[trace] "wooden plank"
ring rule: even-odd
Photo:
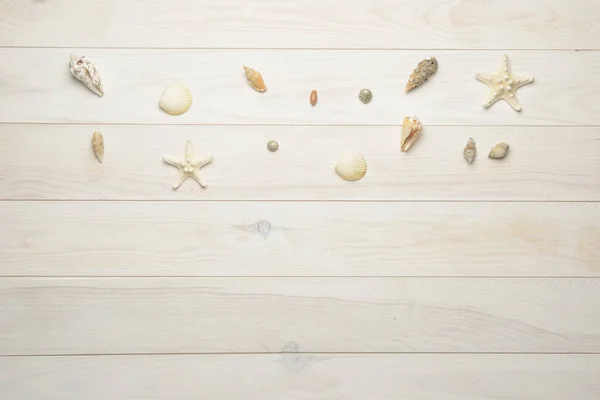
[[[600,103],[595,101],[600,95],[600,52],[567,52],[561,51],[509,52],[516,75],[533,75],[537,81],[518,90],[518,96],[523,105],[523,112],[515,112],[508,104],[501,102],[486,110],[481,107],[489,88],[474,78],[477,72],[494,73],[499,69],[503,52],[495,51],[366,51],[265,50],[250,52],[246,50],[178,50],[34,49],[0,48],[0,59],[11,61],[0,64],[0,122],[15,122],[211,124],[317,124],[400,125],[405,115],[417,115],[426,125],[600,125]],[[105,96],[100,99],[69,74],[67,66],[69,52],[86,55],[95,60],[105,83]],[[158,101],[165,86],[180,81],[188,85],[194,94],[195,104],[188,113],[178,117],[171,116],[159,110]],[[408,94],[403,93],[406,82],[418,61],[434,54],[440,63],[439,71],[426,85]],[[256,93],[247,83],[241,65],[249,65],[262,73],[269,88],[266,93]],[[373,101],[367,106],[358,100],[359,89],[369,87],[374,93]],[[318,90],[321,99],[316,107],[310,107],[308,96],[312,89]],[[33,64],[40,73],[31,74]]]
[[[600,395],[600,355],[490,355],[420,354],[366,355],[282,354],[278,355],[211,355],[66,357],[20,357],[0,358],[0,397],[8,399],[47,400],[62,399],[104,400],[109,399],[131,400],[145,398],[166,400],[217,399],[277,400],[285,399],[328,400],[335,398],[354,400],[373,398],[381,400],[413,399],[432,400],[446,399],[459,400],[494,400],[499,399],[528,400],[532,399],[561,400],[572,398],[579,400],[596,400]]]
[[[161,202],[93,203],[85,202],[0,202],[0,275],[7,276],[537,276],[600,276],[600,203],[351,203]]]
[[[305,127],[197,126],[0,125],[0,195],[1,199],[137,200],[495,200],[600,201],[600,128],[516,127],[425,127],[420,139],[407,154],[399,151],[400,127]],[[208,184],[207,190],[188,179],[176,192],[171,188],[178,178],[177,170],[161,161],[164,154],[182,158],[187,138],[193,141],[198,157],[212,154],[215,161],[200,171]],[[360,182],[346,182],[334,173],[334,166],[338,158],[348,152],[362,152],[368,161],[369,171]],[[105,140],[105,162],[100,164],[91,151],[91,134],[94,129],[102,129]],[[511,144],[510,154],[503,161],[486,158],[490,148],[501,140]],[[469,137],[475,138],[479,149],[478,158],[470,166],[463,158],[462,151]],[[269,139],[279,140],[280,151],[270,154],[264,146]]]
[[[74,0],[36,1],[30,2],[3,0],[0,15],[0,46],[11,46],[207,47],[270,48],[463,48],[471,49],[504,48],[558,48],[563,49],[598,48],[598,24],[600,8],[595,0],[575,0],[568,2],[560,0],[507,0],[497,3],[480,0],[463,1],[427,0],[417,2],[376,0],[288,0],[284,2],[269,0],[229,0],[221,3],[180,1],[132,0],[125,3],[114,0],[90,0],[83,2]]]
[[[297,348],[302,352],[425,352],[599,353],[600,347],[600,279],[588,278],[372,278],[185,278],[0,278],[0,355],[199,353],[280,352],[284,349]]]

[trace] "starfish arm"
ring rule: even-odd
[[[503,98],[507,101],[510,106],[516,111],[521,111],[522,109],[522,107],[516,96],[511,97],[509,96],[504,96]]]
[[[212,156],[209,156],[203,160],[196,161],[192,164],[195,169],[198,169],[212,162],[213,158]]]
[[[163,157],[164,162],[165,162],[168,164],[178,168],[183,168],[184,166],[182,162],[178,160],[168,157],[164,156],[166,157]]]
[[[207,186],[206,182],[205,182],[196,174],[191,175],[191,176],[201,187],[206,188]]]
[[[173,186],[173,190],[175,190],[179,188],[187,178],[188,176],[181,174],[179,181],[175,184]]]
[[[490,90],[483,104],[484,109],[485,108],[488,108],[500,99],[501,97],[492,90]]]
[[[525,85],[533,82],[534,81],[534,77],[532,76],[524,77],[520,77],[514,76],[516,77],[513,77],[514,84],[513,84],[515,88],[518,88]]]
[[[511,68],[510,61],[507,54],[504,54],[502,64],[502,68],[500,72],[501,73],[506,75],[510,75],[511,71]]]
[[[477,80],[486,84],[489,86],[493,84],[494,82],[494,75],[485,74],[477,73],[475,76]]]
[[[185,159],[188,161],[192,161],[194,155],[194,151],[193,144],[191,143],[192,142],[188,140],[186,141],[185,152]]]

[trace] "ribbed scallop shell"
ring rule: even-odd
[[[346,154],[339,159],[335,167],[336,173],[342,178],[348,181],[355,181],[359,180],[364,177],[367,171],[367,162],[362,154]]]
[[[266,85],[260,73],[254,69],[244,66],[245,75],[248,81],[252,88],[259,92],[265,92],[267,89]]]
[[[164,111],[171,115],[180,115],[188,111],[192,105],[193,100],[192,98],[192,94],[189,88],[181,84],[175,84],[167,87],[163,92],[159,101],[159,107]]]
[[[94,153],[99,161],[103,163],[104,149],[103,136],[101,132],[97,131],[94,131],[92,137],[92,146]]]

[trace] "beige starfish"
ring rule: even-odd
[[[534,81],[534,77],[519,77],[512,74],[510,63],[508,56],[505,54],[503,58],[502,67],[495,75],[481,74],[476,74],[476,79],[486,84],[491,89],[483,105],[486,109],[497,101],[502,99],[509,103],[515,111],[521,111],[522,107],[516,96],[516,90],[522,86]]]
[[[185,147],[185,156],[183,160],[178,160],[168,157],[163,157],[165,162],[179,169],[180,175],[180,180],[173,186],[173,190],[179,188],[186,179],[190,177],[196,181],[201,187],[206,188],[207,184],[203,181],[197,173],[198,170],[212,161],[214,157],[210,156],[202,160],[194,160],[194,151],[192,143],[188,140]]]

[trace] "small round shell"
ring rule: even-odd
[[[278,142],[274,140],[271,140],[267,142],[267,147],[268,151],[272,152],[276,152],[279,148],[279,146]]]
[[[346,154],[339,159],[335,167],[336,173],[342,178],[348,181],[355,181],[359,180],[364,177],[367,171],[367,164],[366,160],[362,154]]]
[[[94,131],[92,137],[92,146],[94,153],[99,161],[103,163],[104,149],[103,136],[101,132],[97,131]]]
[[[359,98],[362,103],[367,104],[371,102],[373,96],[371,91],[368,89],[362,89],[359,93]]]
[[[192,94],[189,88],[181,84],[175,84],[167,87],[163,92],[159,101],[159,107],[164,111],[171,115],[180,115],[188,111],[192,105],[193,100],[192,98]]]

